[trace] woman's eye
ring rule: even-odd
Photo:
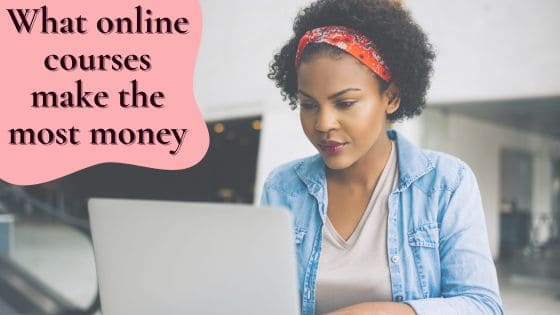
[[[336,106],[342,108],[346,108],[351,107],[354,103],[355,105],[356,101],[340,101],[336,103]]]

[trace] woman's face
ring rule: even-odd
[[[387,124],[386,115],[397,110],[399,101],[389,101],[389,89],[385,92],[381,91],[377,80],[369,69],[349,55],[333,56],[326,54],[319,54],[300,64],[298,71],[298,95],[300,102],[300,119],[304,132],[313,145],[318,149],[327,167],[334,170],[341,170],[351,166],[367,157],[372,158],[372,154],[383,152],[382,146],[387,144],[387,138],[385,132]]]

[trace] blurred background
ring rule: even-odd
[[[434,75],[427,108],[421,116],[393,126],[413,142],[422,147],[448,152],[466,161],[477,175],[485,209],[491,250],[498,268],[502,296],[507,314],[560,314],[560,208],[560,43],[558,39],[560,0],[525,1],[519,0],[406,0],[405,4],[429,36],[437,52]],[[202,41],[195,76],[195,94],[210,131],[211,141],[207,156],[195,167],[180,171],[162,171],[117,164],[98,165],[43,185],[18,187],[0,181],[0,314],[91,314],[97,312],[97,291],[95,266],[88,228],[86,200],[92,197],[104,197],[204,201],[257,204],[265,176],[275,167],[287,161],[315,153],[300,129],[297,111],[291,111],[266,75],[272,55],[290,36],[291,22],[298,9],[311,2],[302,0],[219,1],[201,0],[204,22]]]

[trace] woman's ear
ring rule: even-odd
[[[391,114],[397,111],[400,106],[400,92],[396,85],[394,83],[390,83],[390,84],[384,93],[386,98],[387,105],[386,112],[387,114]]]

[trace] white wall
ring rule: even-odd
[[[533,186],[532,193],[533,199],[532,206],[534,213],[534,219],[537,221],[542,213],[548,219],[546,223],[549,226],[551,223],[550,218],[552,218],[554,209],[552,208],[553,190],[552,186],[553,166],[551,158],[546,151],[535,152],[533,160],[534,164],[533,169]],[[546,242],[550,236],[550,230],[541,229],[535,236],[537,242],[542,243]],[[555,157],[560,156],[558,153]],[[534,221],[535,225],[538,222]],[[560,151],[559,147],[557,151]]]
[[[500,150],[505,148],[521,150],[532,154],[534,158],[533,162],[532,209],[535,213],[550,213],[552,193],[551,184],[551,158],[560,156],[560,140],[544,137],[540,135],[506,127],[498,126],[492,123],[457,115],[447,114],[437,111],[431,110],[423,114],[423,132],[424,146],[434,149],[444,151],[457,156],[469,164],[477,176],[485,209],[491,247],[494,258],[499,254],[499,216],[500,194]]]
[[[226,107],[241,107],[247,104],[260,104],[262,110],[267,106],[289,108],[287,104],[283,104],[279,92],[267,77],[269,63],[272,59],[274,52],[280,48],[289,38],[291,30],[291,22],[297,11],[307,1],[299,0],[287,0],[283,1],[271,0],[234,1],[212,0],[200,0],[203,17],[203,26],[202,39],[195,72],[195,93],[197,101],[204,114],[207,110],[220,109]]]
[[[560,20],[558,16],[560,9],[560,0],[550,0],[528,1],[522,0],[406,0],[407,5],[419,23],[428,34],[438,53],[430,98],[432,102],[446,102],[470,100],[504,99],[556,95],[560,94],[560,57],[560,43],[557,32],[560,28]]]

